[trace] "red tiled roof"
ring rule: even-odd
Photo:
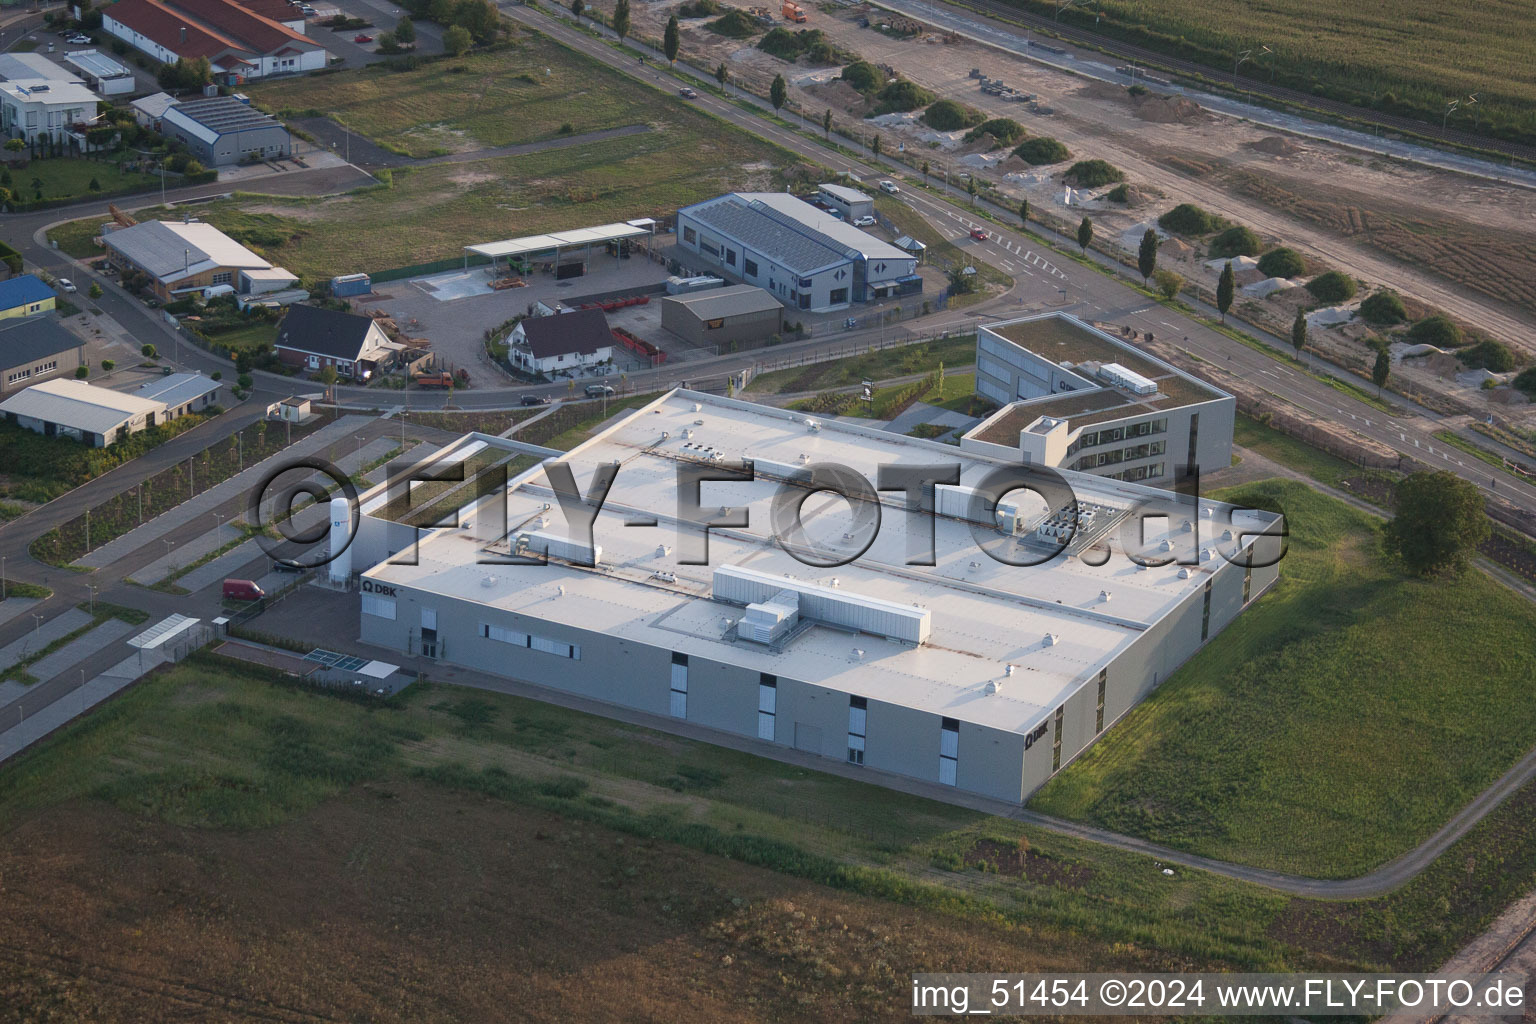
[[[300,51],[319,47],[314,41],[267,17],[257,14],[230,0],[118,0],[103,13],[183,57],[207,57],[212,60],[226,54],[249,64],[249,55],[268,54],[295,45]]]
[[[298,10],[284,0],[233,0],[240,6],[255,14],[279,23],[299,20],[303,17]]]

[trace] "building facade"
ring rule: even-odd
[[[160,128],[164,134],[182,141],[194,157],[208,167],[233,165],[243,161],[284,159],[291,154],[291,136],[284,125],[234,97],[223,96],[182,102],[170,106],[161,117]]]
[[[0,319],[27,317],[54,311],[56,307],[56,295],[53,289],[33,274],[21,274],[0,282]]]
[[[163,63],[173,63],[178,59],[208,58],[218,84],[237,85],[245,80],[324,69],[330,58],[326,50],[300,32],[230,0],[118,0],[103,11],[103,30]]]
[[[726,351],[728,346],[762,344],[782,331],[783,307],[767,290],[747,285],[736,285],[667,297],[661,301],[662,327],[689,343],[699,346],[715,346],[718,351]]]
[[[19,138],[30,141],[43,136],[57,142],[72,126],[92,121],[97,113],[99,97],[82,83],[70,81],[28,79],[0,82],[0,129],[7,138]]]
[[[1166,484],[1195,466],[1208,473],[1230,465],[1236,400],[1219,389],[1141,351],[1126,342],[1066,314],[1049,313],[978,327],[976,393],[1004,406],[961,437],[962,450],[1134,482]]]
[[[277,291],[297,283],[297,277],[272,264],[211,225],[197,221],[148,221],[104,233],[104,243],[125,268],[144,273],[154,294],[165,302],[182,295],[226,288],[240,294]]]
[[[43,381],[61,377],[71,377],[85,361],[85,342],[69,331],[54,315],[36,314],[31,316],[0,319],[0,395],[9,394]]]

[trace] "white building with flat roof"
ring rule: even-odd
[[[43,135],[56,140],[71,126],[91,121],[96,117],[99,97],[81,82],[53,79],[16,79],[0,82],[0,130],[6,137],[30,140]]]
[[[351,563],[360,567],[362,640],[607,703],[708,727],[726,743],[792,748],[890,773],[1016,802],[1025,799],[1225,627],[1278,578],[1278,516],[1082,474],[1060,474],[1071,488],[1019,489],[1026,468],[940,444],[718,397],[676,390],[639,409],[562,457],[584,494],[599,466],[618,466],[589,538],[569,528],[543,465],[514,476],[504,490],[460,508],[457,527],[424,531],[413,555],[394,558],[415,536],[385,486],[365,495]],[[857,506],[808,484],[813,467],[845,466],[875,485],[892,465],[955,481],[913,491],[887,490]],[[443,462],[504,463],[519,452],[515,442],[475,433],[441,453]],[[843,564],[805,564],[779,541],[852,558]],[[753,478],[680,484],[680,474],[746,469]],[[733,524],[705,529],[678,502],[696,486],[702,518]],[[798,531],[773,515],[775,500],[801,509]]]
[[[162,402],[93,385],[74,379],[54,379],[25,388],[0,403],[0,415],[26,428],[48,436],[71,437],[96,447],[102,447],[156,424],[163,415],[165,407]]]

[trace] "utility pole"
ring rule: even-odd
[[[85,545],[87,554],[91,550],[90,537],[90,508],[85,509]]]

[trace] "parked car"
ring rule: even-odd
[[[550,404],[551,399],[545,396],[533,395],[522,395],[521,400],[521,406],[540,406]]]
[[[892,180],[883,180],[879,182],[879,187],[882,191],[895,196],[901,192],[898,187]]]
[[[265,593],[254,581],[231,578],[224,580],[222,587],[223,598],[227,600],[250,601],[259,600],[265,597]]]
[[[90,37],[80,33],[77,33],[68,37],[66,41],[72,44],[79,45],[89,45],[91,41]]]
[[[864,215],[854,220],[853,225],[860,227],[866,227],[875,225],[877,221],[873,215]]]
[[[615,389],[609,385],[601,384],[590,384],[585,387],[585,394],[589,397],[593,398],[610,397],[617,395]]]
[[[852,329],[858,327],[858,322],[856,318],[849,317],[845,320],[844,325],[845,329]]]
[[[364,44],[371,43],[374,41],[373,37],[364,33],[360,33],[354,37],[353,42],[357,44]]]
[[[981,241],[988,241],[989,235],[986,230],[979,228],[973,228],[970,232],[970,238]]]
[[[274,560],[271,564],[271,571],[278,573],[302,573],[311,567],[286,560]]]
[[[56,283],[59,289],[67,293],[75,293],[77,289],[73,282],[67,278],[58,278]]]

